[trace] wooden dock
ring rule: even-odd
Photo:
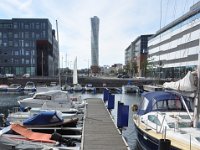
[[[111,118],[109,113],[106,108],[102,99],[96,98],[97,99],[93,98],[92,99],[88,99],[86,100],[88,104],[87,107],[85,119],[83,127],[82,140],[82,144],[81,149],[84,150],[125,150],[129,149],[124,139],[120,133],[117,129],[112,119]]]

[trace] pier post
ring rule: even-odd
[[[129,112],[129,106],[128,105],[124,105],[124,103],[120,102],[118,102],[117,118],[117,127],[120,128],[127,127],[128,126]]]

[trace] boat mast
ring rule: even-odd
[[[193,127],[197,127],[199,120],[200,106],[199,107],[200,101],[200,51],[198,52],[198,56],[197,71],[197,91],[194,103],[194,116]]]
[[[58,27],[58,23],[56,19],[56,23],[57,35],[58,49],[58,74],[59,80],[59,84],[61,87],[61,83],[60,70],[60,60],[59,47],[59,40]]]

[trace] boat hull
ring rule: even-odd
[[[135,126],[135,127],[137,135],[137,140],[138,148],[142,150],[158,150],[159,146],[159,139],[157,139],[149,135],[144,132],[136,125]],[[179,150],[181,149],[171,146],[170,150]]]

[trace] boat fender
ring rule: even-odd
[[[138,110],[138,105],[134,104],[133,106],[132,104],[132,111],[135,112]]]
[[[68,146],[76,146],[75,142],[70,139],[64,138],[63,138],[61,134],[55,132],[55,133],[52,134],[51,139],[51,140],[55,140],[55,141],[59,142],[60,146],[62,144],[64,144]]]

